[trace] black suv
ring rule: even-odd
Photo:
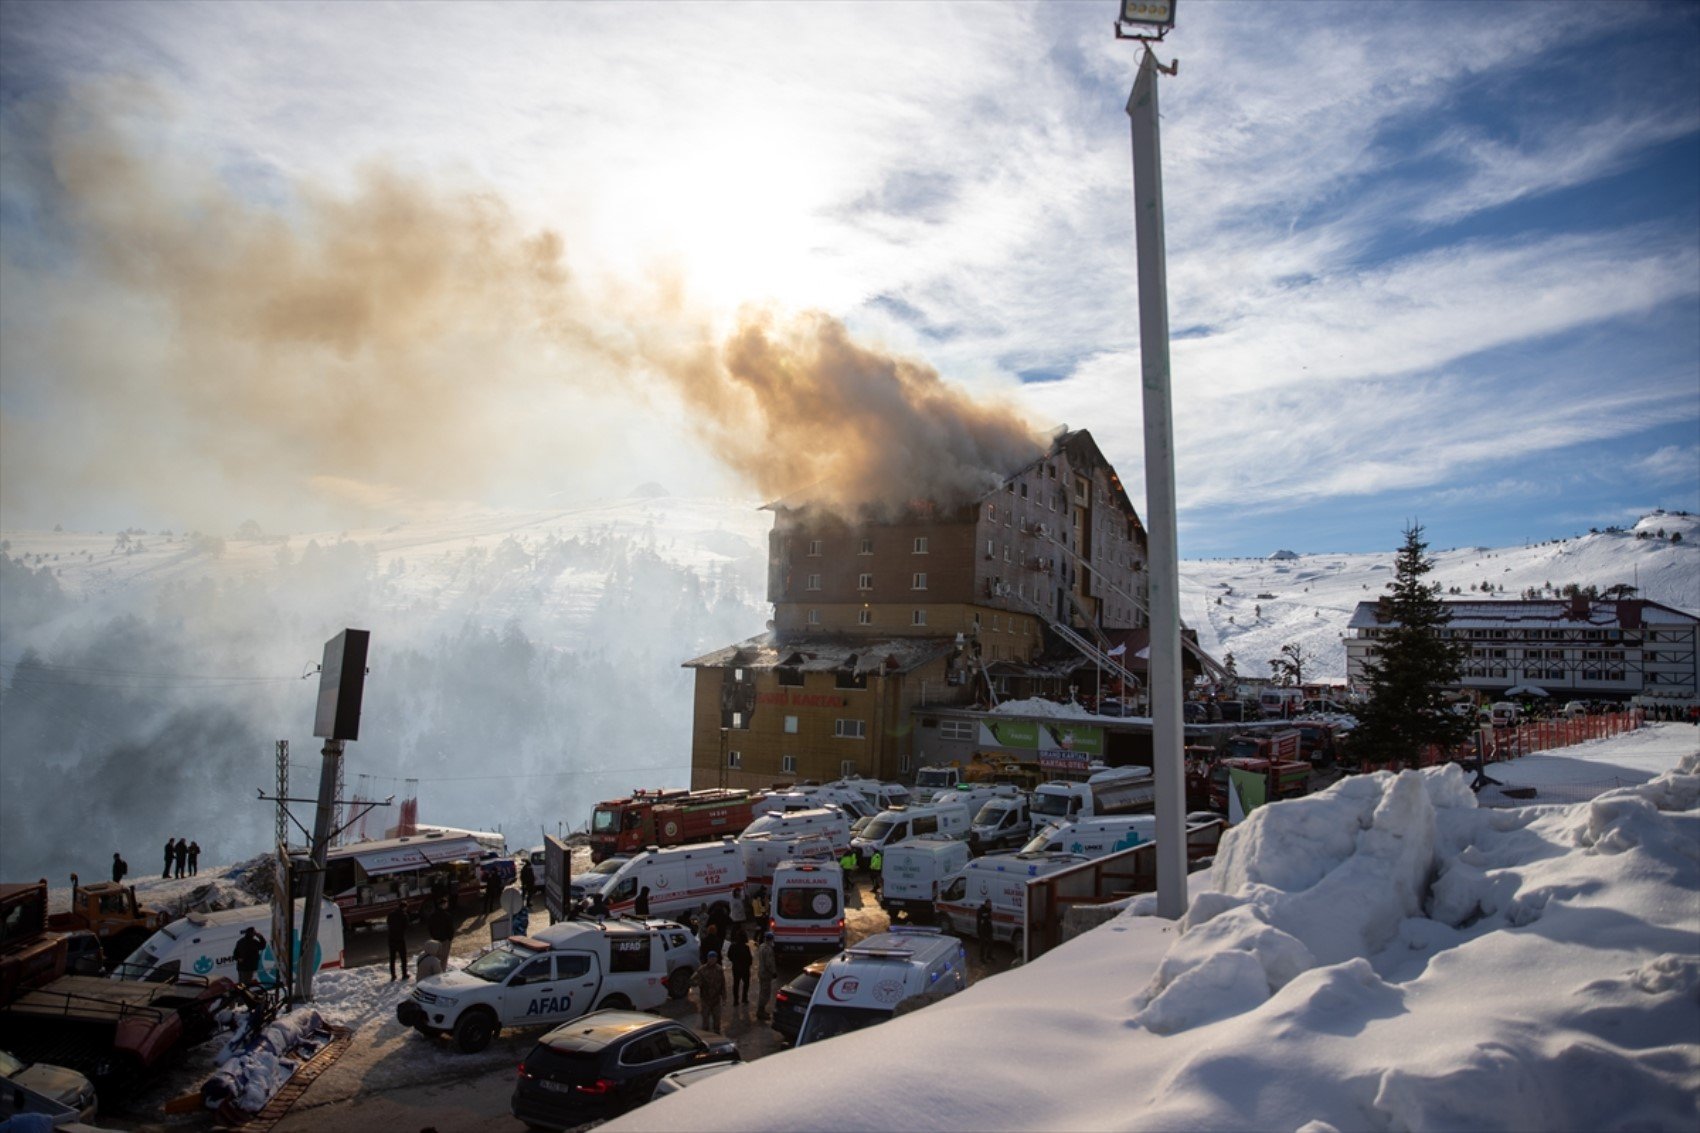
[[[820,979],[828,960],[822,959],[811,963],[789,983],[777,992],[773,1006],[773,1029],[789,1044],[795,1044],[815,988]]]
[[[707,1042],[686,1026],[665,1017],[633,1011],[607,1010],[594,1012],[547,1032],[519,1066],[511,1107],[514,1117],[537,1129],[565,1129],[598,1119],[615,1117],[650,1100],[661,1077],[675,1071],[714,1063],[742,1061],[735,1044],[729,1041]]]

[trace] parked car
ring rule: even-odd
[[[823,958],[808,965],[792,980],[777,992],[773,1006],[773,1028],[787,1044],[795,1044],[815,988],[819,982],[828,959]]]
[[[739,1064],[731,1062],[718,1062],[693,1067],[673,1072],[663,1076],[657,1084],[651,1099],[653,1100],[678,1092],[692,1085],[732,1068]]]
[[[641,1012],[609,1010],[595,1012],[547,1032],[519,1065],[511,1109],[514,1117],[534,1128],[559,1130],[618,1116],[652,1099],[661,1078],[678,1071],[714,1064],[742,1061],[736,1045],[728,1040],[710,1041],[676,1020]]]
[[[95,1088],[88,1078],[79,1072],[62,1067],[43,1063],[27,1063],[4,1050],[0,1050],[0,1078],[10,1084],[16,1084],[76,1111],[82,1121],[92,1121],[97,1114],[97,1101]]]

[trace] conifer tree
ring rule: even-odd
[[[1441,692],[1459,683],[1465,648],[1441,635],[1451,616],[1440,596],[1441,586],[1422,581],[1435,564],[1428,558],[1419,523],[1405,529],[1405,541],[1395,561],[1395,576],[1377,607],[1379,634],[1375,656],[1367,664],[1370,691],[1351,742],[1361,760],[1414,766],[1425,744],[1452,745],[1466,740],[1473,723],[1450,712]]]

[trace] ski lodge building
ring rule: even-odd
[[[1083,668],[1117,675],[1105,688],[1137,683],[1134,660],[1147,635],[1147,534],[1118,477],[1087,431],[1059,430],[1047,452],[972,503],[950,509],[918,500],[895,513],[857,521],[778,501],[770,539],[768,597],[775,610],[768,632],[684,663],[695,672],[692,744],[692,787],[757,787],[790,781],[826,781],[847,776],[910,780],[918,755],[917,724],[922,706],[987,706],[1002,698],[1066,694]]]
[[[1638,599],[1601,600],[1578,597],[1570,600],[1445,601],[1452,618],[1442,634],[1469,647],[1458,688],[1492,698],[1520,685],[1539,687],[1555,699],[1641,700],[1645,703],[1692,703],[1700,693],[1699,617],[1655,602]],[[1346,641],[1348,682],[1361,687],[1367,680],[1366,662],[1376,654],[1377,639],[1389,626],[1376,602],[1359,602],[1350,623]]]

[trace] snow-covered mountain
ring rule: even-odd
[[[0,531],[0,872],[15,877],[64,870],[69,845],[94,870],[117,848],[134,860],[169,836],[194,836],[213,859],[238,860],[268,845],[272,818],[253,790],[273,785],[274,741],[289,738],[299,783],[317,774],[311,671],[325,640],[348,625],[374,631],[362,735],[348,762],[348,790],[381,797],[417,788],[425,819],[460,826],[501,826],[516,844],[535,842],[537,829],[582,823],[596,800],[638,786],[687,782],[692,685],[682,661],[760,631],[771,615],[765,600],[766,537],[772,518],[752,500],[669,497],[648,488],[630,497],[538,512],[469,512],[379,529],[272,535],[249,523],[236,533]],[[1392,572],[1388,554],[1300,554],[1183,563],[1183,615],[1217,657],[1232,651],[1242,674],[1261,675],[1284,644],[1300,642],[1319,676],[1344,674],[1343,629],[1356,602],[1378,595]],[[1642,596],[1690,610],[1700,609],[1700,519],[1654,514],[1634,527],[1518,548],[1437,551],[1436,582],[1512,598],[1531,586],[1638,584]],[[91,822],[110,830],[114,846],[82,846]]]

